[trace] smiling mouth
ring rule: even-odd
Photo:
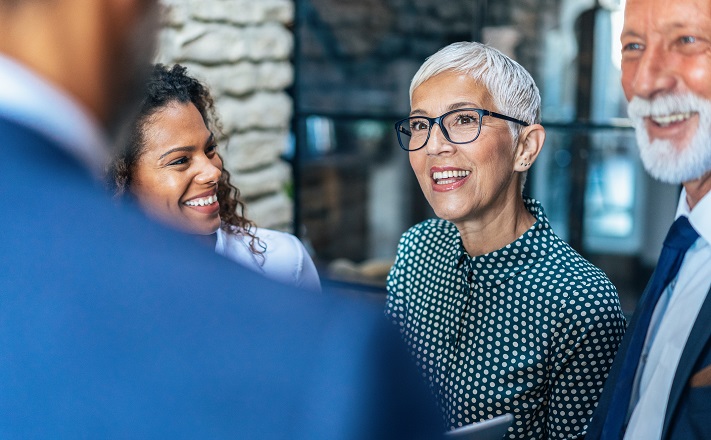
[[[202,198],[198,198],[187,201],[183,203],[188,206],[207,206],[213,204],[217,202],[217,195],[213,195],[208,197]]]
[[[435,172],[431,175],[433,179],[437,185],[445,185],[454,183],[467,177],[471,172],[467,170],[447,170],[449,171]]]
[[[680,113],[675,113],[667,115],[661,115],[649,116],[649,118],[652,122],[661,127],[666,127],[673,124],[685,121],[689,119],[699,113],[693,112],[684,112]]]

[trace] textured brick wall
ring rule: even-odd
[[[294,18],[294,5],[292,0],[162,0],[166,8],[165,20],[160,40],[158,61],[168,64],[179,63],[187,66],[190,72],[211,87],[226,138],[221,146],[226,168],[232,173],[232,181],[241,191],[247,202],[247,216],[260,226],[287,230],[291,228],[293,206],[286,189],[291,182],[291,168],[279,158],[288,146],[293,102],[285,90],[293,83],[293,67],[290,60],[293,49],[293,35],[289,28]]]

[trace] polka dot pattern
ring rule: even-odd
[[[419,367],[437,398],[447,425],[452,428],[491,418],[506,413],[513,413],[515,421],[507,433],[510,439],[574,438],[584,433],[595,406],[625,328],[625,323],[615,288],[604,273],[583,258],[553,233],[539,202],[526,198],[526,206],[537,221],[527,232],[506,247],[482,256],[469,257],[464,249],[458,230],[452,223],[437,219],[427,220],[411,228],[401,238],[395,263],[389,274],[386,313],[399,327]]]

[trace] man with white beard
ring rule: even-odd
[[[616,358],[586,438],[593,439],[710,439],[711,435],[711,296],[711,172],[711,2],[707,0],[628,0],[625,9],[625,22],[622,34],[622,85],[629,104],[629,114],[634,123],[642,160],[647,171],[658,180],[673,184],[683,184],[675,221],[668,235],[654,274],[638,305]]]

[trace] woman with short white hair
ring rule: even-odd
[[[546,134],[540,122],[540,94],[529,72],[496,49],[472,41],[449,45],[427,59],[413,78],[410,90],[411,113],[395,125],[400,146],[409,153],[410,163],[425,196],[438,218],[427,220],[410,228],[401,238],[395,263],[389,274],[386,313],[396,323],[439,402],[448,429],[510,413],[515,417],[507,438],[520,439],[576,438],[584,434],[626,326],[615,288],[605,275],[554,234],[539,202],[521,195],[527,173],[540,153]]]

